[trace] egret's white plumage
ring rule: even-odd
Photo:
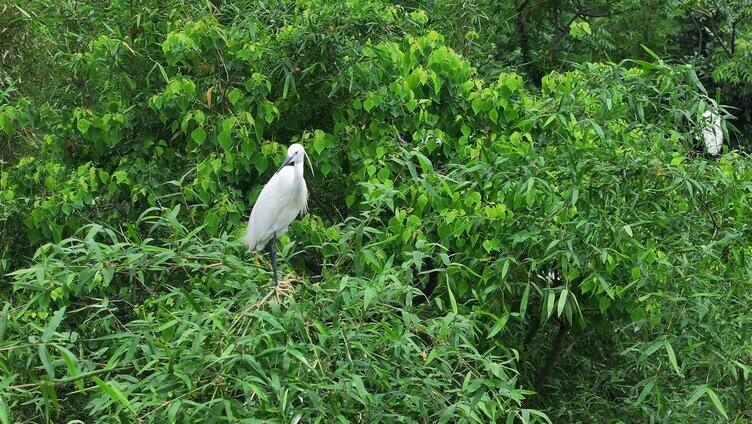
[[[270,240],[275,239],[284,233],[295,217],[307,211],[307,199],[308,193],[303,174],[305,151],[301,144],[293,144],[288,149],[287,158],[280,168],[265,185],[261,191],[250,215],[244,241],[250,250],[260,251]]]
[[[718,155],[721,151],[723,143],[723,132],[722,132],[720,116],[712,110],[705,110],[702,116],[702,133],[707,150],[708,153],[712,155]]]

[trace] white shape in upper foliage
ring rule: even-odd
[[[303,174],[305,151],[301,144],[291,144],[288,149],[287,157],[280,168],[263,187],[251,212],[244,240],[249,249],[257,251],[263,249],[273,235],[281,236],[286,230],[295,217],[306,212],[308,191]]]
[[[705,110],[702,116],[702,132],[707,151],[709,154],[716,155],[720,154],[723,143],[723,132],[722,132],[720,116],[716,113],[710,110]]]

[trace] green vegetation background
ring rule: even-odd
[[[0,11],[0,423],[62,422],[439,422],[749,422],[752,418],[752,393],[747,386],[752,365],[752,163],[747,153],[752,125],[752,13],[749,0],[490,1],[160,0],[1,0]],[[248,253],[239,241],[253,201],[292,141],[305,144],[316,174],[307,176],[311,213],[294,223],[280,242],[283,274],[294,280],[295,294],[279,302],[273,297],[267,257]],[[710,107],[724,117],[725,155],[716,159],[703,154],[699,118]]]

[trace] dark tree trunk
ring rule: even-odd
[[[539,316],[535,315],[527,332],[523,341],[523,346],[525,347],[529,345],[532,341],[536,335],[540,327],[541,320]]]
[[[525,0],[518,4],[517,3],[516,14],[516,28],[519,35],[519,40],[522,56],[524,68],[528,69],[528,73],[533,83],[536,87],[540,87],[540,74],[533,64],[530,52],[529,37],[528,37],[526,24],[527,10],[530,0]]]
[[[555,366],[558,359],[566,344],[566,338],[568,331],[566,324],[561,320],[559,323],[559,328],[553,342],[553,344],[547,358],[544,366],[537,373],[533,386],[536,393],[541,394],[546,380]]]

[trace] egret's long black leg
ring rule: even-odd
[[[274,277],[275,285],[278,284],[277,264],[276,243],[276,233],[274,233],[271,239],[268,244],[271,260]]]

